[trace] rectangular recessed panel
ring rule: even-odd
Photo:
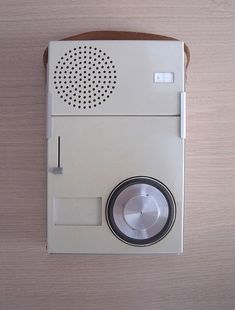
[[[55,198],[54,201],[53,217],[55,225],[67,225],[94,226],[98,226],[102,224],[102,201],[100,197],[94,198]]]

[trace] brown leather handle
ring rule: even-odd
[[[83,33],[73,36],[62,39],[63,40],[117,40],[170,40],[179,41],[179,40],[172,37],[171,37],[155,34],[137,32],[115,31],[91,31],[93,32],[89,32]],[[184,50],[186,57],[186,71],[190,61],[190,51],[187,45],[184,42]],[[43,58],[44,66],[46,67],[48,60],[48,48],[44,51]]]

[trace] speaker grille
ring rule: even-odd
[[[53,79],[55,88],[58,95],[65,103],[74,108],[83,109],[89,109],[98,107],[107,101],[112,94],[115,88],[117,80],[116,68],[111,58],[101,49],[92,46],[88,46],[78,46],[69,50],[58,60],[53,73]]]

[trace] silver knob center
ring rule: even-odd
[[[124,218],[127,224],[132,228],[138,230],[144,230],[149,228],[154,225],[158,218],[158,207],[156,202],[151,196],[147,195],[137,195],[128,200],[124,206]]]

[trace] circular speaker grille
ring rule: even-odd
[[[122,182],[115,187],[108,199],[106,207],[106,218],[111,231],[121,240],[130,245],[139,246],[146,246],[151,245],[159,241],[165,237],[172,227],[175,219],[176,209],[174,198],[168,188],[158,180],[148,177],[133,177]]]
[[[65,103],[75,108],[84,109],[89,109],[94,108],[106,102],[112,94],[115,88],[117,78],[115,65],[110,57],[101,49],[91,46],[77,46],[65,53],[58,61],[54,70],[53,75],[54,85],[57,93],[64,102]]]

